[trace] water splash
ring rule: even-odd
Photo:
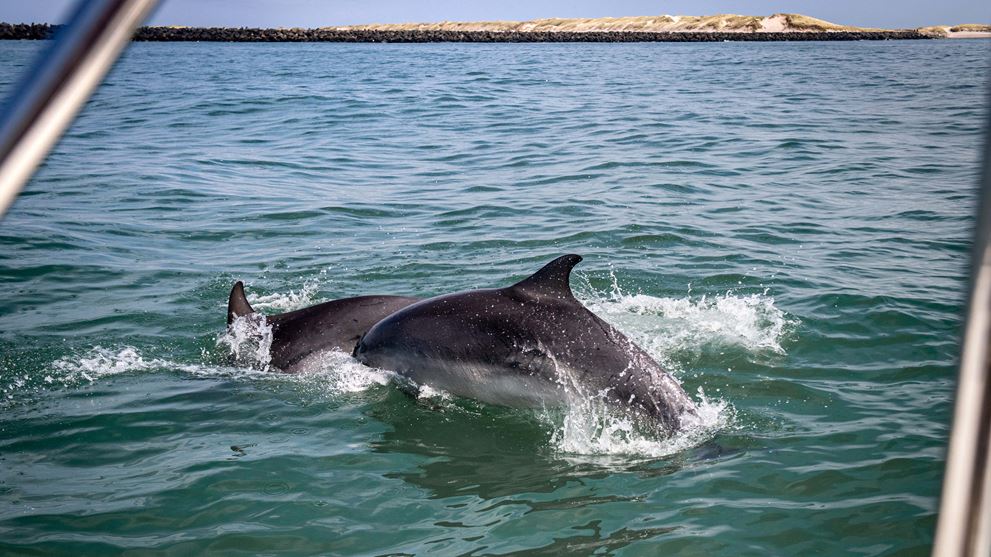
[[[609,293],[587,289],[580,295],[584,304],[607,321],[618,327],[662,362],[681,350],[703,350],[712,345],[731,345],[753,353],[784,353],[781,342],[792,322],[766,293],[740,296],[729,293],[712,297],[667,298],[624,293],[614,279]],[[330,396],[361,392],[396,381],[394,372],[366,367],[344,352],[334,351],[314,355],[306,367],[314,371],[296,376],[271,372],[272,327],[258,314],[238,318],[216,340],[217,347],[234,358],[232,366],[203,363],[185,364],[144,356],[133,346],[111,349],[97,346],[81,356],[64,357],[54,363],[44,382],[73,385],[123,373],[165,370],[179,371],[200,377],[218,377],[299,383],[307,390]],[[560,380],[570,397],[566,407],[537,411],[551,426],[550,446],[562,455],[660,457],[677,453],[711,439],[719,431],[733,425],[736,411],[728,401],[708,398],[700,388],[695,398],[699,416],[674,436],[667,435],[646,419],[618,410],[606,401],[605,392],[590,392],[565,373]],[[261,296],[252,303],[260,309],[289,310],[311,302],[316,283],[310,283],[299,292]],[[454,396],[426,385],[418,386],[418,400],[443,406],[454,403]]]
[[[249,302],[255,310],[273,313],[278,313],[290,311],[312,305],[319,286],[318,281],[314,280],[305,283],[299,291],[293,290],[283,293],[275,293],[250,297]]]
[[[271,347],[273,340],[273,329],[263,315],[255,313],[238,317],[232,321],[227,330],[218,337],[216,342],[217,346],[226,350],[238,365],[269,371],[271,362]]]
[[[716,296],[675,298],[623,293],[614,273],[610,272],[610,289],[605,292],[594,289],[586,277],[580,275],[578,297],[583,304],[606,321],[614,325],[678,375],[677,355],[731,347],[753,354],[785,354],[782,343],[796,321],[775,305],[775,300],[766,293],[741,295],[730,292]],[[607,403],[605,392],[589,392],[564,373],[570,401],[563,411],[544,411],[543,416],[552,427],[551,445],[559,452],[570,455],[630,455],[656,458],[679,452],[709,440],[719,431],[734,426],[736,409],[726,400],[708,398],[700,386],[695,397],[697,413],[679,432],[670,436],[639,416],[622,411]]]
[[[318,285],[317,281],[308,281],[300,291],[291,290],[287,292],[250,297],[249,302],[258,313],[237,317],[216,340],[216,345],[227,355],[231,357],[236,365],[267,371],[271,370],[271,348],[273,340],[273,328],[260,312],[275,313],[295,310],[312,304]]]
[[[690,420],[679,432],[670,436],[639,416],[621,411],[606,402],[604,393],[575,398],[561,412],[545,411],[543,417],[553,428],[551,443],[555,450],[566,455],[619,455],[654,458],[671,455],[698,445],[710,439],[719,431],[731,426],[736,418],[734,408],[726,401],[708,398],[700,387],[696,402],[698,417]]]
[[[147,360],[143,358],[136,348],[128,346],[117,349],[113,349],[96,346],[86,354],[78,357],[66,356],[53,362],[50,372],[44,376],[43,381],[47,384],[60,384],[67,386],[85,382],[93,383],[101,378],[136,371],[144,371],[160,366],[160,362],[156,360]]]
[[[66,387],[95,383],[104,378],[129,373],[164,372],[179,372],[202,378],[240,379],[254,381],[293,382],[315,387],[329,395],[360,392],[375,386],[388,384],[393,374],[387,371],[366,367],[344,352],[334,351],[321,354],[310,373],[292,375],[261,369],[255,366],[231,365],[221,365],[206,363],[184,363],[161,358],[147,358],[135,347],[107,348],[96,346],[81,355],[65,356],[53,362],[42,381],[44,386],[61,386]],[[11,391],[27,386],[29,379],[13,376],[8,386]]]
[[[574,393],[566,407],[538,411],[538,416],[551,426],[550,446],[562,455],[617,455],[656,458],[676,453],[708,440],[718,431],[732,424],[734,414],[732,406],[725,401],[708,399],[700,389],[696,401],[699,412],[699,419],[674,436],[666,437],[649,423],[617,410],[605,401],[605,393],[587,393],[574,383],[569,383],[569,390]],[[261,370],[255,367],[223,366],[200,363],[188,364],[157,358],[146,358],[136,348],[128,346],[114,349],[97,346],[83,355],[63,357],[52,364],[50,374],[45,377],[45,384],[68,387],[94,383],[104,378],[127,373],[142,373],[160,371],[180,372],[202,378],[219,378],[296,384],[312,395],[336,397],[348,393],[358,393],[395,382],[394,372],[364,366],[345,352],[334,351],[321,354],[311,373],[291,375]],[[447,408],[457,406],[456,398],[444,391],[425,385],[419,385],[417,400]]]
[[[387,385],[393,378],[395,374],[389,371],[365,366],[359,362],[349,354],[338,350],[334,350],[313,355],[306,364],[306,368],[312,370],[306,373],[290,376],[294,380],[307,383],[318,388],[327,394],[333,395],[363,392],[373,387]]]
[[[416,393],[417,400],[422,401],[436,403],[446,403],[453,400],[453,396],[446,391],[432,387],[428,385],[420,385]]]
[[[693,416],[686,414],[681,416],[682,429],[672,436],[652,419],[628,410],[619,408],[608,400],[609,388],[593,391],[579,381],[573,370],[551,358],[557,371],[558,381],[565,389],[567,404],[557,412],[544,411],[543,416],[552,427],[551,445],[559,452],[572,455],[618,455],[648,457],[661,457],[682,451],[706,440],[731,422],[733,411],[728,402],[709,400],[700,387],[696,403],[697,414]]]
[[[669,365],[676,354],[699,353],[709,348],[734,348],[757,354],[786,354],[782,343],[798,322],[776,306],[774,298],[768,295],[766,290],[759,294],[740,295],[730,292],[721,295],[677,298],[624,293],[613,276],[611,292],[606,293],[593,290],[587,280],[579,296],[583,304],[595,313],[621,330],[658,360]]]

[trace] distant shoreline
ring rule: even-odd
[[[744,31],[681,31],[663,32],[641,31],[489,31],[345,29],[339,28],[304,29],[213,28],[176,27],[140,27],[133,40],[144,42],[307,42],[394,43],[469,42],[478,43],[567,42],[636,42],[819,41],[908,40],[934,39],[940,37],[914,30],[748,32]],[[18,24],[0,23],[0,40],[48,40],[62,26],[46,24]]]

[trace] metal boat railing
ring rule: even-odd
[[[991,467],[988,462],[991,439],[991,349],[991,230],[991,108],[988,108],[983,162],[975,237],[972,255],[969,300],[963,339],[954,412],[933,552],[933,556],[988,556],[991,552]]]
[[[157,0],[84,0],[78,3],[75,11],[60,34],[7,103],[0,119],[0,218],[4,214],[33,173],[73,120],[130,40],[135,30],[155,7]]]
[[[145,20],[158,0],[82,0],[70,20],[28,77],[13,94],[0,118],[0,218],[72,121],[128,43],[138,25]],[[991,349],[991,170],[991,112],[989,108],[972,265],[969,301],[964,333],[954,413],[933,550],[933,557],[988,557],[991,553],[991,467],[988,460],[991,447]]]

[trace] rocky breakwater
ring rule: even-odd
[[[47,24],[13,24],[0,22],[0,40],[39,40],[48,39],[61,26],[55,26]]]
[[[315,29],[205,28],[183,27],[143,27],[138,29],[134,41],[234,42],[377,42],[400,43],[461,42],[494,43],[501,42],[712,42],[735,41],[835,41],[933,39],[933,35],[911,30],[749,32],[743,31],[680,31],[664,32],[642,31],[488,31],[364,29]],[[21,39],[48,39],[57,31],[60,26],[43,24],[16,24],[0,23],[0,40]]]

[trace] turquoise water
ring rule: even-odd
[[[134,44],[0,226],[0,553],[95,555],[319,554],[554,555],[926,555],[931,544],[950,414],[988,77],[988,42],[975,41],[784,44],[534,44],[528,45]],[[341,353],[314,374],[287,376],[226,364],[225,299],[234,280],[244,279],[256,308],[275,313],[339,297],[373,293],[428,295],[509,284],[569,251],[586,256],[571,283],[582,302],[632,337],[674,373],[704,410],[705,427],[669,440],[638,437],[628,425],[580,407],[563,412],[496,408],[431,392],[411,399],[392,384],[386,371],[365,369]],[[7,92],[44,43],[1,42],[0,92]]]

